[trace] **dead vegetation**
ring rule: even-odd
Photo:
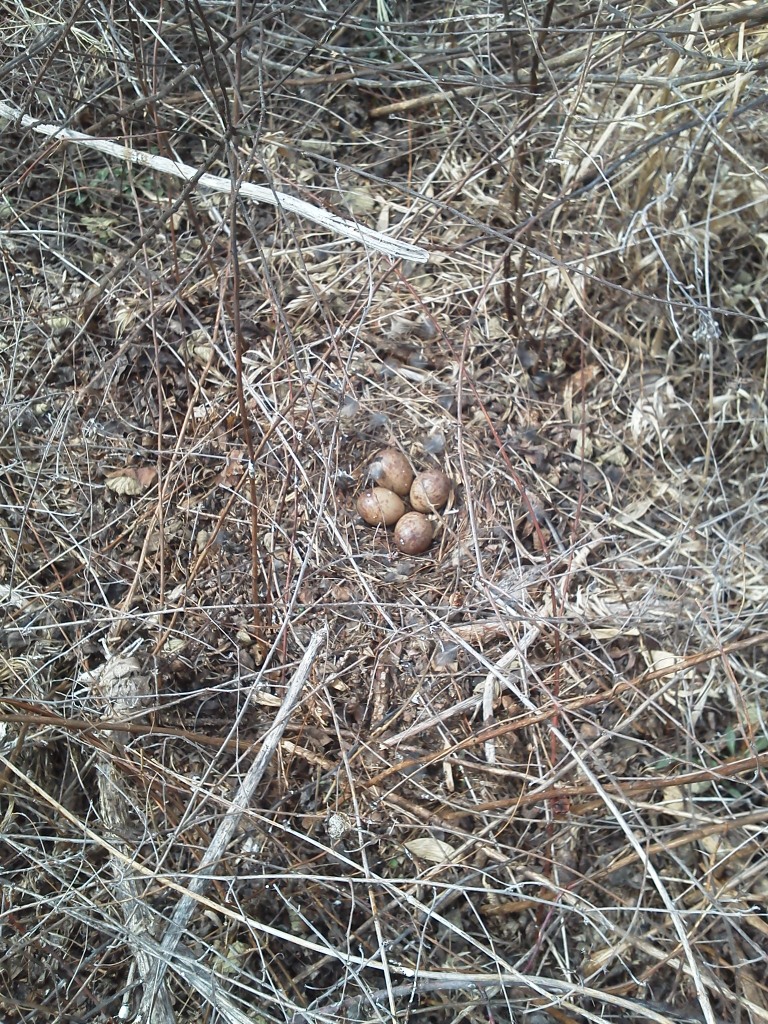
[[[768,1022],[766,844],[768,743],[768,529],[765,287],[768,195],[768,2],[442,4],[401,0],[377,3],[62,5],[4,5],[0,98],[7,112],[0,134],[1,433],[0,590],[4,611],[0,701],[0,1010],[4,1021],[453,1022]],[[417,469],[443,468],[455,486],[428,554],[409,559],[354,511],[371,456],[386,444],[402,449]],[[391,258],[305,218],[41,133],[22,116],[229,180],[255,183],[429,252],[426,263]]]

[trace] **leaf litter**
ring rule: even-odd
[[[0,139],[2,374],[0,589],[4,614],[0,693],[4,946],[0,1007],[9,1019],[76,1019],[348,1021],[765,1021],[768,526],[764,216],[768,183],[765,80],[768,4],[460,4],[450,9],[400,0],[374,7],[179,5],[141,14],[15,10],[8,18]],[[388,530],[364,525],[354,508],[372,458],[385,446],[406,453],[415,470],[442,469],[456,486],[426,555],[401,556]],[[232,182],[259,182],[273,208],[245,203]],[[201,174],[229,183],[221,194],[199,188]],[[384,254],[359,243],[385,233]],[[309,205],[319,218],[285,216]]]

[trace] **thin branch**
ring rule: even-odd
[[[383,234],[314,206],[304,201],[265,186],[242,182],[236,188],[231,180],[205,173],[200,175],[197,169],[177,161],[136,150],[107,140],[99,139],[62,127],[43,123],[0,100],[0,116],[55,140],[87,147],[122,161],[151,168],[159,173],[168,174],[189,182],[196,179],[196,186],[227,194],[236,190],[239,196],[273,206],[307,219],[336,234],[349,238],[395,259],[404,259],[419,263],[427,262],[429,255],[423,248],[393,239]]]

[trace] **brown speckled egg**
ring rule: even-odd
[[[357,510],[368,525],[379,525],[390,526],[397,522],[405,513],[405,507],[401,498],[389,488],[376,487],[360,494],[357,500]]]
[[[399,550],[407,554],[420,554],[428,549],[433,539],[433,530],[432,525],[425,515],[419,512],[408,512],[400,518],[395,527],[394,535],[395,543]]]
[[[442,509],[447,502],[451,491],[451,483],[448,477],[440,470],[430,470],[417,475],[410,489],[410,501],[413,508],[420,512],[433,512]]]
[[[370,464],[368,472],[369,476],[378,486],[387,488],[401,496],[407,495],[414,478],[414,473],[406,456],[394,448],[387,448],[378,453]]]

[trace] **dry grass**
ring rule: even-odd
[[[5,614],[0,700],[0,1015],[4,1021],[490,1022],[768,1022],[766,836],[768,828],[768,409],[766,405],[768,145],[768,3],[427,2],[266,4],[22,5],[4,2],[0,101],[40,121],[290,195],[429,251],[427,264],[398,262],[302,218],[39,134],[16,119],[0,131],[2,378],[0,588]],[[442,466],[456,485],[429,554],[407,559],[353,511],[371,454],[394,443],[419,467]]]

